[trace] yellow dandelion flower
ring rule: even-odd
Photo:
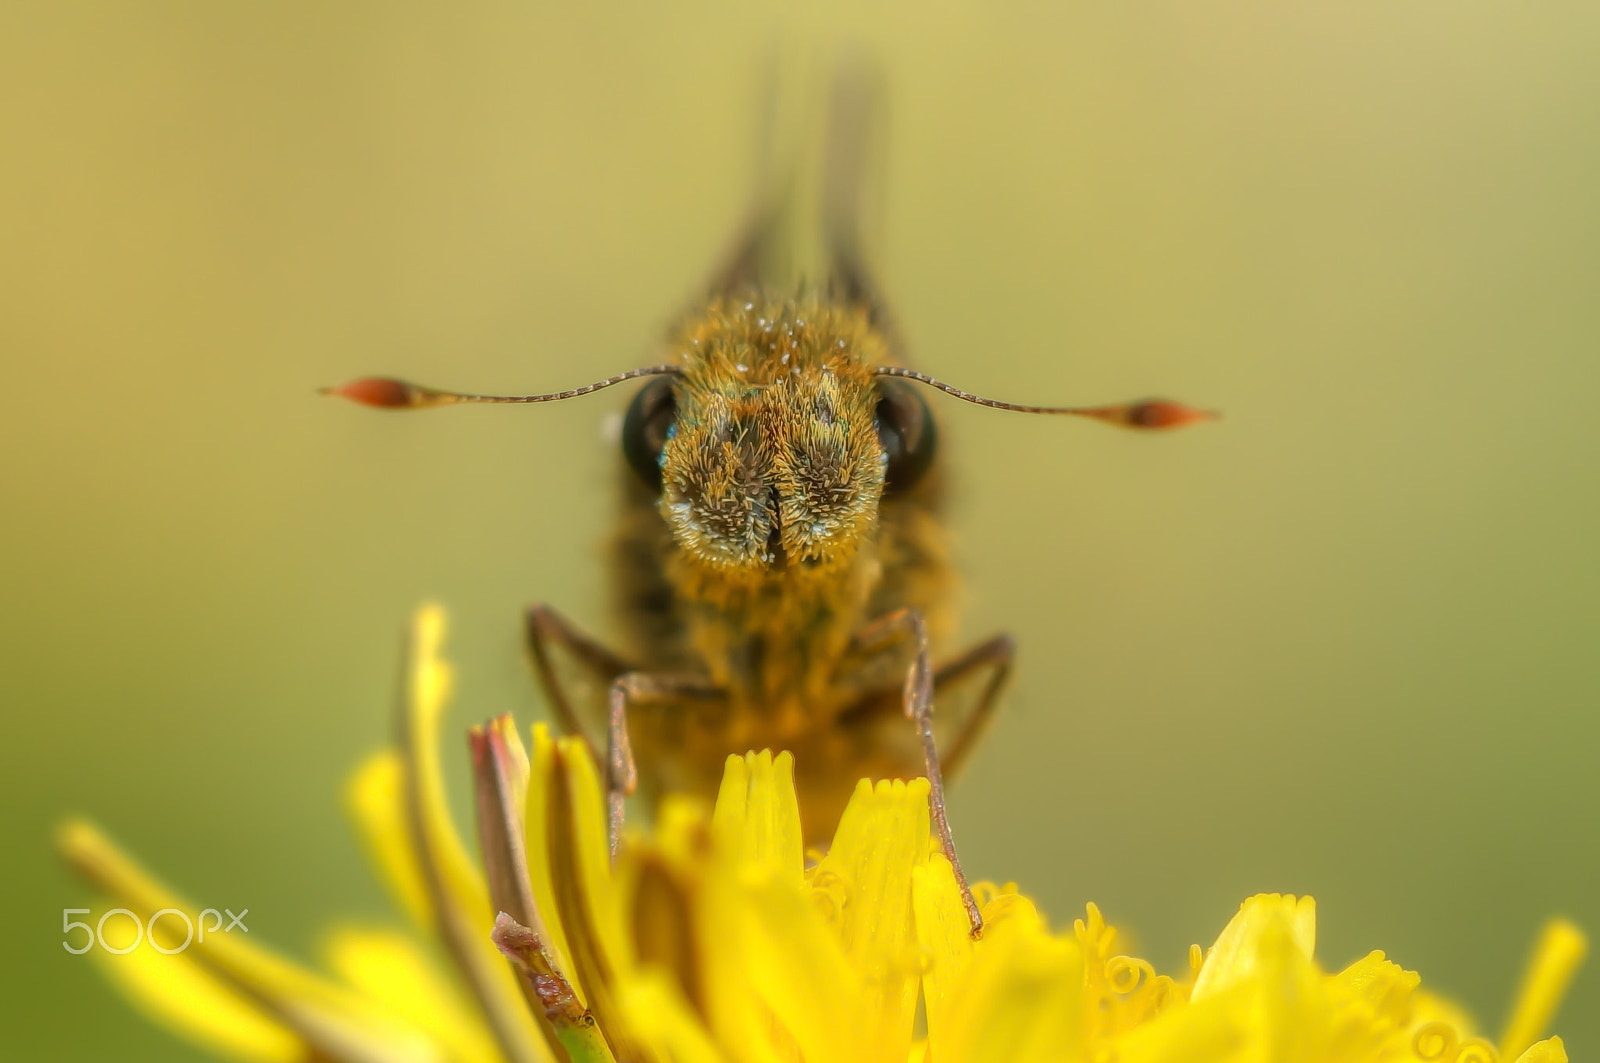
[[[974,941],[952,869],[930,836],[927,781],[860,783],[825,855],[808,864],[788,753],[730,757],[713,809],[679,797],[661,805],[653,833],[630,837],[615,864],[609,854],[601,782],[586,744],[535,728],[530,750],[505,717],[472,731],[480,865],[447,817],[437,744],[450,673],[438,655],[442,618],[426,609],[416,624],[401,741],[356,772],[350,805],[370,853],[412,924],[412,932],[339,930],[327,941],[328,973],[314,973],[225,933],[183,948],[159,912],[189,910],[85,823],[68,824],[61,837],[66,856],[146,928],[148,937],[98,951],[111,978],[154,1017],[228,1058],[257,1061],[502,1060],[512,1063],[850,1063],[1029,1063],[1299,1063],[1379,1061],[1556,1063],[1567,1059],[1559,1039],[1542,1037],[1586,948],[1580,931],[1557,920],[1540,940],[1500,1043],[1481,1038],[1458,1008],[1422,989],[1419,977],[1376,952],[1335,973],[1315,961],[1316,907],[1309,897],[1262,895],[1246,900],[1209,949],[1192,946],[1187,968],[1169,975],[1117,950],[1117,932],[1092,904],[1070,930],[1054,931],[1016,886],[979,885],[986,932]]]

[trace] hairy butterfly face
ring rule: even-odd
[[[828,305],[735,301],[719,303],[680,332],[675,353],[683,372],[653,380],[636,396],[623,426],[624,451],[637,473],[661,491],[660,510],[686,557],[716,570],[757,572],[791,567],[828,568],[848,558],[875,527],[878,505],[886,490],[905,486],[926,468],[932,455],[932,423],[920,398],[900,382],[878,379],[872,369],[884,356],[882,340],[859,313]]]

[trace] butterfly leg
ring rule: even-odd
[[[1015,652],[1015,642],[1008,634],[1000,634],[970,648],[959,657],[942,665],[936,670],[933,680],[934,692],[942,698],[943,693],[987,671],[988,679],[969,714],[960,721],[954,734],[950,735],[942,756],[943,767],[952,776],[958,772],[990,723],[999,700],[998,696],[1008,680]]]
[[[598,751],[575,707],[567,685],[556,671],[552,650],[559,647],[605,688],[619,676],[636,670],[635,666],[580,630],[561,614],[544,603],[536,603],[526,609],[525,620],[526,639],[540,685],[553,710],[559,724],[566,733],[582,737],[598,761]]]
[[[958,858],[948,820],[940,760],[933,729],[933,673],[926,625],[921,613],[913,608],[903,608],[887,614],[868,624],[853,639],[853,650],[862,653],[871,653],[903,640],[910,640],[916,655],[907,671],[902,697],[903,712],[914,723],[922,749],[925,773],[930,786],[930,814],[942,849],[951,865],[974,936],[980,936],[983,924],[980,912]]]
[[[628,736],[628,714],[630,709],[655,709],[681,706],[685,700],[715,701],[726,698],[726,692],[699,677],[668,675],[631,671],[616,678],[610,688],[607,717],[608,735],[607,755],[605,759],[609,842],[611,855],[615,857],[619,851],[625,812],[625,799],[637,789],[638,776]]]

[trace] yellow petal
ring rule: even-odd
[[[755,755],[728,758],[714,816],[712,855],[694,862],[704,873],[696,924],[703,928],[705,998],[712,1003],[707,1018],[717,1043],[733,1048],[745,1063],[781,1063],[798,1059],[840,1061],[897,1058],[875,1053],[879,1018],[869,976],[851,961],[835,922],[836,910],[818,905],[837,896],[825,886],[841,878],[836,871],[821,875],[823,888],[798,874],[801,853],[789,758]],[[902,1043],[909,1045],[909,1014]],[[923,796],[923,833],[926,838],[926,804]],[[673,836],[693,837],[679,826]],[[909,897],[909,874],[902,885]]]
[[[355,772],[347,785],[346,804],[369,859],[397,905],[419,929],[432,930],[434,919],[422,872],[404,813],[402,767],[398,754],[392,750],[385,750],[368,758]]]
[[[566,737],[549,744],[544,761],[536,748],[535,769],[548,772],[542,786],[535,780],[530,782],[529,794],[543,790],[544,841],[554,916],[544,915],[546,924],[560,922],[573,984],[594,1015],[617,1057],[630,1057],[630,1033],[614,997],[615,987],[628,975],[632,959],[618,889],[613,881],[603,792],[597,770],[587,745],[580,738]],[[540,856],[529,848],[530,873]],[[535,814],[530,796],[530,817]]]
[[[711,1019],[719,1043],[738,1048],[742,1057],[754,1060],[796,1059],[833,1061],[872,1060],[868,1030],[875,1017],[867,1003],[863,974],[851,965],[837,937],[802,888],[769,872],[740,877],[730,868],[715,874],[707,895],[708,912],[702,917],[712,929],[707,946],[708,998],[715,1002]]]
[[[1247,1026],[1251,986],[1243,985],[1215,995],[1199,1003],[1169,1010],[1116,1040],[1113,1053],[1117,1063],[1274,1063],[1250,1037]]]
[[[622,990],[620,1002],[629,1014],[635,1032],[650,1053],[650,1059],[670,1060],[674,1063],[727,1063],[728,1057],[723,1055],[671,981],[663,976],[647,973],[631,980]]]
[[[1224,1004],[1229,1017],[1244,1030],[1263,1063],[1294,1063],[1328,1058],[1333,1034],[1333,1014],[1324,979],[1312,960],[1315,909],[1311,899],[1264,894],[1247,900],[1207,955],[1190,998],[1194,1005]]]
[[[936,854],[926,863],[912,870],[913,908],[917,943],[924,959],[923,990],[930,1045],[953,1043],[955,1034],[950,1025],[967,986],[966,977],[976,945],[970,934],[971,926],[950,862],[941,854]]]
[[[770,751],[728,757],[713,813],[712,829],[719,849],[728,857],[746,865],[770,868],[799,882],[804,866],[800,816],[793,781],[793,756],[785,751],[774,757]]]
[[[1286,933],[1308,961],[1315,951],[1315,903],[1311,897],[1297,898],[1291,895],[1263,894],[1248,898],[1208,952],[1193,987],[1191,999],[1197,1002],[1239,983],[1256,978],[1256,966],[1264,955],[1260,947],[1260,937],[1265,931],[1274,934]]]
[[[453,680],[450,666],[438,655],[444,632],[443,612],[435,606],[425,606],[416,613],[412,634],[408,709],[403,724],[404,788],[408,786],[417,844],[425,857],[424,866],[439,878],[436,886],[456,910],[482,922],[484,943],[495,916],[489,904],[487,887],[451,817],[440,763],[439,734]]]
[[[170,988],[215,1003],[222,1015],[260,1013],[290,1031],[314,1051],[331,1060],[414,1059],[421,1053],[417,1031],[389,1022],[373,1004],[356,993],[251,943],[239,934],[213,931],[200,940],[198,926],[194,941],[169,957],[141,956],[147,951],[161,954],[148,943],[113,959],[128,962],[118,975],[141,1002]],[[70,822],[62,828],[57,842],[69,863],[147,925],[154,914],[168,910],[199,915],[195,920],[203,926],[207,921],[202,911],[159,883],[86,822]],[[202,1032],[186,1024],[182,1031],[204,1038],[231,1036],[225,1031]],[[163,940],[162,948],[178,949],[176,940]]]
[[[1533,1044],[1516,1059],[1515,1063],[1568,1063],[1568,1057],[1560,1037],[1552,1037]]]
[[[1513,1058],[1545,1033],[1587,952],[1587,939],[1581,930],[1566,920],[1556,919],[1545,926],[1530,958],[1524,978],[1501,1041],[1501,1057],[1507,1059]],[[1558,1042],[1555,1050],[1562,1051]]]
[[[900,1059],[908,1054],[922,968],[912,910],[912,871],[930,859],[929,784],[925,778],[908,781],[893,780],[858,786],[842,816],[830,850],[811,875],[811,881],[845,889],[844,903],[835,909],[834,925],[851,965],[864,979],[872,1029],[857,1031],[872,1059]]]
[[[527,1009],[515,972],[493,945],[490,936],[496,913],[489,901],[487,887],[451,818],[440,765],[439,733],[451,684],[451,670],[439,653],[444,633],[444,614],[437,606],[419,608],[411,630],[407,691],[401,723],[401,749],[403,810],[437,926],[460,975],[466,980],[503,1052],[514,1059],[546,1063],[553,1059],[544,1031]]]
[[[552,867],[566,855],[552,852],[550,824],[552,801],[553,759],[556,755],[555,744],[546,725],[537,723],[532,730],[532,748],[524,818],[525,845],[532,896],[544,926],[546,948],[555,967],[567,975],[578,998],[587,1006],[587,996],[573,969],[564,926],[558,914]]]
[[[1420,976],[1389,961],[1381,951],[1374,951],[1330,978],[1330,988],[1341,1001],[1360,1006],[1363,1016],[1383,1016],[1397,1022],[1409,1014],[1411,999],[1420,984]]]
[[[1076,940],[1044,933],[1041,927],[1019,920],[1007,920],[990,927],[972,949],[971,958],[954,991],[945,990],[941,1007],[942,1016],[936,1028],[930,1011],[928,1054],[933,1060],[958,1060],[968,1063],[1049,1063],[1081,1057],[1085,1008],[1083,957]]]
[[[323,948],[330,968],[398,1022],[415,1026],[444,1048],[448,1057],[457,1061],[500,1059],[496,1044],[474,1009],[461,998],[458,988],[413,938],[390,931],[342,927],[329,934]]]
[[[1331,1006],[1330,1049],[1337,1058],[1359,1059],[1378,1057],[1385,1045],[1404,1042],[1408,1029],[1416,1025],[1419,976],[1387,960],[1382,951],[1374,951],[1337,974],[1326,977],[1325,986]]]
[[[180,954],[167,956],[153,949],[139,948],[125,955],[112,955],[96,948],[94,955],[101,968],[126,997],[153,1020],[213,1054],[247,1063],[296,1063],[308,1055],[308,1046],[292,1032]]]

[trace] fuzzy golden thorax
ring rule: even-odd
[[[734,296],[720,299],[683,326],[672,342],[673,357],[683,368],[673,387],[676,418],[661,455],[662,489],[660,509],[684,558],[707,582],[746,587],[774,580],[808,580],[838,573],[873,535],[887,464],[874,421],[878,394],[872,368],[888,358],[883,339],[860,310],[817,301]]]

